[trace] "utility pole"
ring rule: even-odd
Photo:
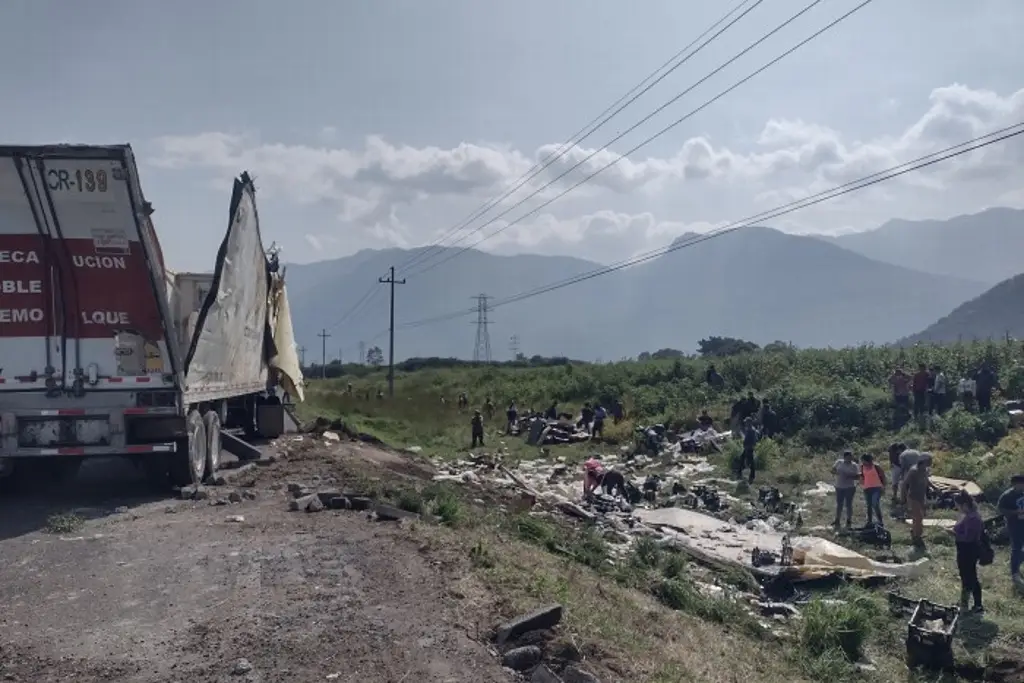
[[[322,353],[321,376],[322,380],[326,378],[326,340],[333,335],[327,333],[326,329],[323,329],[318,335],[322,340]]]
[[[306,365],[305,357],[306,347],[301,345],[298,349],[300,356],[300,363],[303,369],[305,369]]]
[[[389,353],[388,382],[389,396],[393,397],[394,393],[394,341],[395,297],[395,284],[406,284],[406,279],[395,280],[395,269],[392,265],[389,270],[389,276],[378,278],[379,283],[390,285],[390,305],[389,328]]]
[[[512,359],[513,361],[517,360],[519,355],[520,349],[520,339],[517,334],[513,334],[510,340],[509,347],[512,353]]]
[[[344,362],[343,359],[343,348],[339,348],[339,353],[338,358],[339,366],[343,366]]]
[[[488,319],[488,301],[491,297],[485,294],[480,294],[473,297],[477,302],[477,312],[478,314],[476,324],[477,328],[475,345],[473,357],[474,362],[483,362],[488,363],[492,362],[491,350],[488,326],[491,321]]]
[[[359,341],[359,356],[356,362],[359,364],[366,364],[366,343],[363,341]]]

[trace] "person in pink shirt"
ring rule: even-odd
[[[590,458],[584,464],[584,473],[583,490],[584,498],[588,497],[600,486],[604,473],[604,469],[600,462],[595,458]]]

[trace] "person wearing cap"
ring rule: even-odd
[[[832,472],[835,476],[836,508],[833,526],[839,527],[842,514],[845,508],[846,528],[852,528],[852,507],[857,482],[861,476],[861,467],[854,459],[854,453],[850,450],[845,450],[841,458],[836,460],[832,468]]]
[[[915,546],[923,546],[923,523],[926,507],[927,494],[929,486],[929,469],[932,462],[931,453],[921,452],[916,463],[905,472],[901,486],[901,501],[909,504],[909,513],[911,520],[911,537]]]
[[[999,498],[997,504],[998,511],[1005,517],[1007,530],[1010,541],[1010,566],[1011,576],[1018,590],[1024,592],[1024,579],[1021,575],[1021,568],[1024,561],[1024,474],[1018,474],[1011,477],[1011,487],[1004,492]]]

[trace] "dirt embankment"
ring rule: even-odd
[[[121,463],[88,463],[80,478],[64,490],[0,501],[0,658],[0,679],[35,683],[70,680],[79,682],[264,681],[498,682],[510,679],[482,642],[489,620],[486,608],[452,588],[464,572],[459,559],[422,543],[406,525],[371,523],[359,512],[311,515],[287,512],[286,482],[315,479],[344,487],[350,477],[383,468],[407,477],[419,471],[404,458],[363,445],[333,444],[328,457],[318,444],[268,466],[254,469],[240,485],[256,495],[229,505],[215,504],[232,489],[220,486],[210,499],[198,501],[141,496],[142,478]]]

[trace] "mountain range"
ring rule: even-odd
[[[877,229],[825,239],[833,243],[877,260],[917,270],[984,282],[993,285],[1024,271],[1024,266],[1019,255],[1024,249],[1024,211],[996,206],[976,214],[958,216],[947,220],[933,220],[911,221],[899,219],[890,220]]]
[[[1024,339],[1024,309],[1020,306],[1024,298],[1024,273],[1005,280],[976,298],[971,299],[920,332],[901,340],[904,345],[920,342],[953,342],[1003,338],[1007,335],[1017,339]]]
[[[517,335],[522,353],[612,360],[667,346],[692,351],[699,339],[712,335],[737,337],[763,344],[780,339],[801,346],[846,346],[865,342],[886,343],[910,337],[984,292],[993,282],[1015,274],[1015,246],[1024,246],[1024,210],[992,209],[973,216],[961,216],[945,221],[890,221],[876,230],[833,238],[790,235],[765,227],[748,227],[660,256],[652,261],[507,305],[501,299],[602,268],[600,264],[571,257],[536,255],[501,256],[472,250],[418,276],[413,265],[406,284],[396,286],[396,359],[418,356],[473,357],[477,321],[474,297],[482,292],[492,297],[488,325],[492,359],[510,358],[510,337]],[[322,350],[319,332],[328,331],[326,357],[355,360],[359,341],[382,346],[387,354],[388,292],[376,279],[420,253],[422,249],[367,250],[336,260],[288,266],[289,294],[297,339],[307,349],[307,361],[319,360]],[[435,250],[430,262],[437,262],[456,250]],[[430,324],[404,326],[403,322],[442,318]],[[362,305],[338,325],[340,319],[361,300]]]

